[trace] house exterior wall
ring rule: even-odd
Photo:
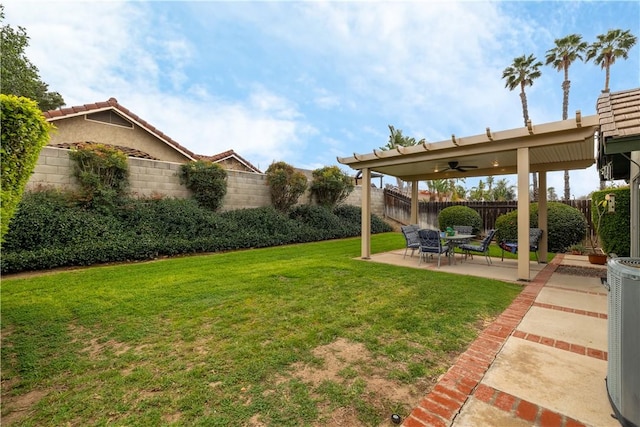
[[[85,142],[89,141],[99,143],[124,146],[142,151],[158,159],[169,162],[184,163],[190,159],[186,156],[181,154],[174,148],[162,142],[157,138],[135,124],[130,128],[88,120],[83,115],[50,122],[58,129],[51,133],[50,145],[65,143]]]
[[[181,184],[178,173],[181,163],[159,161],[135,158],[128,158],[129,168],[130,191],[137,197],[149,197],[163,195],[167,197],[182,198],[188,198],[192,193]],[[227,170],[227,193],[223,201],[222,211],[246,208],[253,208],[271,205],[270,192],[266,180],[266,175],[250,172]],[[40,187],[52,187],[69,190],[79,189],[76,179],[72,175],[72,163],[69,156],[70,150],[47,146],[42,149],[33,174],[27,184],[26,190],[34,190]],[[384,213],[384,190],[376,188],[371,188],[372,212],[382,217]],[[360,206],[362,186],[357,186],[344,203]],[[300,199],[300,203],[309,203],[308,190]],[[305,171],[310,175],[311,171]]]

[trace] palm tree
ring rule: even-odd
[[[570,87],[569,72],[570,65],[577,59],[583,60],[582,53],[586,51],[588,44],[582,40],[582,36],[577,34],[572,34],[562,38],[555,40],[555,47],[547,51],[546,58],[546,65],[551,64],[558,71],[564,71],[564,80],[562,84],[563,96],[562,119],[567,120],[568,116],[569,94]],[[569,170],[564,170],[564,200],[570,200],[570,187]]]
[[[587,62],[593,59],[595,64],[606,70],[605,85],[603,92],[608,92],[610,79],[610,66],[615,63],[617,58],[628,59],[628,51],[637,43],[637,37],[631,34],[629,30],[623,31],[619,29],[608,30],[606,34],[597,36],[597,41],[590,45],[587,50],[585,62]]]
[[[541,76],[539,69],[542,64],[532,53],[528,56],[524,55],[514,59],[513,64],[506,68],[503,72],[502,78],[506,80],[506,86],[510,91],[520,87],[520,96],[522,104],[524,122],[525,128],[528,124],[529,120],[527,101],[525,90],[526,86],[532,86],[534,80]],[[534,172],[532,175],[534,192],[534,200],[537,200],[538,189],[537,180],[537,176]]]
[[[507,180],[508,179],[504,178],[499,180],[495,183],[495,187],[493,190],[493,199],[497,201],[509,201],[515,199],[515,185],[509,185]]]
[[[384,146],[380,147],[380,150],[386,151],[396,149],[400,146],[405,147],[416,145],[417,141],[412,137],[403,136],[401,128],[396,130],[393,125],[387,125],[390,131],[389,142]],[[402,193],[404,190],[404,183],[401,179],[396,177],[398,189]]]

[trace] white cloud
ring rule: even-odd
[[[508,2],[150,2],[99,2],[23,1],[11,0],[5,4],[6,22],[26,27],[32,42],[27,54],[51,89],[61,93],[69,105],[80,105],[113,98],[191,150],[201,154],[214,154],[231,148],[264,170],[272,160],[283,160],[296,165],[335,165],[335,157],[370,151],[387,143],[389,123],[410,136],[434,141],[483,133],[487,125],[494,131],[522,126],[522,111],[518,91],[507,91],[500,75],[516,56],[534,52],[542,61],[544,53],[563,28],[585,28],[585,5],[550,1],[553,11],[537,17],[528,3]],[[527,92],[530,114],[534,124],[561,119],[561,74],[548,68]],[[570,115],[581,108],[583,115],[594,113],[595,103],[604,75],[594,66],[573,69]],[[597,173],[593,169],[571,173],[572,188],[577,198],[597,187]],[[638,83],[639,75],[629,77],[619,63],[611,73],[624,82]],[[547,179],[560,195],[563,185],[561,172]],[[637,65],[640,48],[631,56]],[[598,89],[592,88],[595,75]]]

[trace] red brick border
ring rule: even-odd
[[[534,302],[533,306],[555,310],[560,311],[583,315],[594,317],[602,319],[607,319],[608,315],[605,313],[593,312],[584,310],[561,306],[553,305],[551,304]]]
[[[605,351],[563,341],[524,332],[525,331],[515,330],[512,336],[518,338],[563,350],[569,351],[583,355],[606,361],[608,360],[608,353]]]
[[[408,427],[444,427],[449,426],[471,394],[478,389],[482,378],[510,335],[515,331],[516,327],[530,308],[544,285],[549,279],[563,258],[556,256],[553,261],[542,270],[536,276],[511,303],[507,309],[492,322],[457,360],[453,366],[443,375],[435,386],[410,414],[404,421],[403,426]],[[503,397],[500,405],[508,405],[510,397]],[[523,405],[523,415],[526,409]]]
[[[535,404],[499,390],[493,388],[484,384],[479,384],[473,395],[477,399],[508,413],[517,418],[522,419],[536,425],[543,427],[586,427],[583,423],[559,413],[546,409]]]

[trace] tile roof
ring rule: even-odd
[[[211,156],[201,155],[197,155],[196,158],[203,160],[208,160],[215,163],[230,158],[234,158],[238,161],[243,164],[248,168],[252,170],[257,173],[261,173],[261,171],[256,167],[236,153],[234,150],[228,150]]]
[[[601,94],[597,101],[597,112],[599,116],[600,128],[605,140],[611,138],[621,138],[636,135],[640,135],[640,88],[615,92],[606,92]]]
[[[197,158],[198,156],[132,112],[128,109],[118,103],[116,99],[112,97],[107,102],[100,102],[47,111],[43,113],[45,117],[48,121],[53,121],[74,116],[83,115],[94,112],[112,109],[116,110],[132,121],[138,124],[139,126],[174,148],[178,151],[193,159]]]
[[[152,160],[159,160],[159,159],[143,151],[123,146],[114,145],[108,144],[101,144],[104,145],[109,145],[114,147],[121,151],[129,157],[149,159]],[[59,148],[70,149],[76,148],[83,145],[99,144],[91,141],[84,142],[64,143],[50,145],[53,147]]]

